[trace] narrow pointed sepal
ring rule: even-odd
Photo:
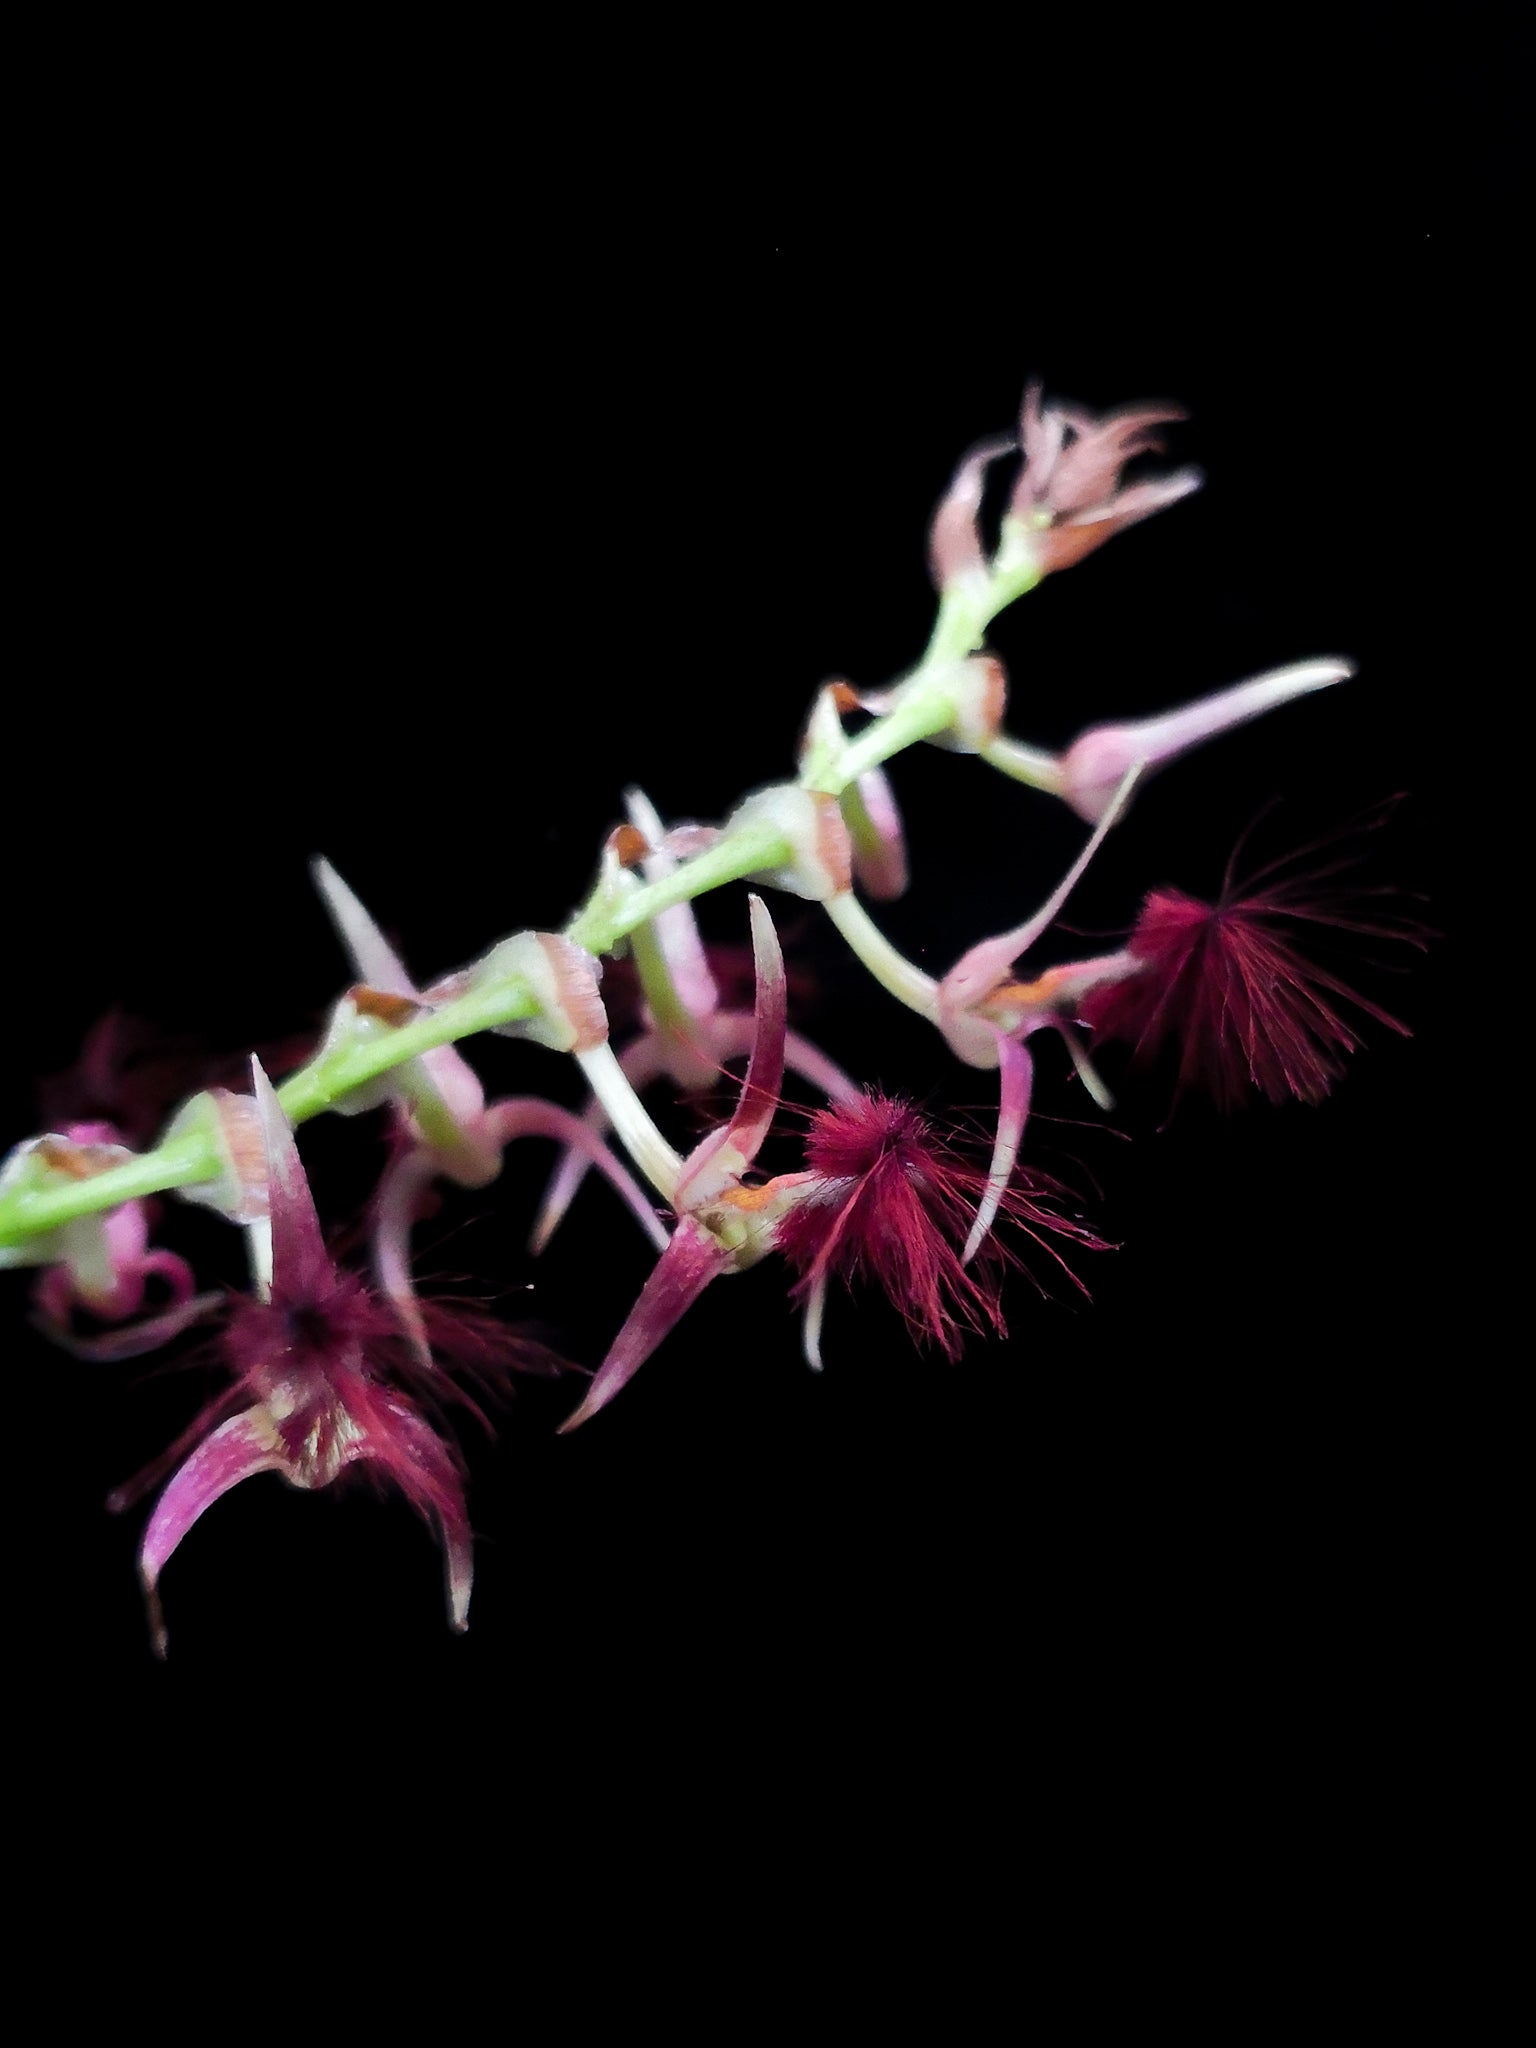
[[[730,1256],[696,1220],[684,1216],[592,1382],[582,1403],[561,1427],[561,1434],[570,1433],[608,1405],[652,1354],[714,1278],[729,1268]]]
[[[999,1053],[1000,1087],[999,1115],[986,1186],[960,1259],[963,1267],[969,1265],[986,1240],[1009,1185],[1019,1154],[1031,1096],[1033,1073],[1032,1057],[1025,1048],[1000,1030],[995,1033]]]
[[[165,1487],[150,1518],[141,1545],[139,1567],[157,1655],[166,1655],[167,1639],[158,1597],[158,1581],[165,1564],[196,1521],[225,1493],[244,1480],[269,1469],[289,1473],[289,1462],[270,1412],[259,1405],[225,1421],[197,1446]]]

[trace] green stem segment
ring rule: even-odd
[[[1010,564],[990,578],[944,592],[925,657],[901,687],[901,702],[875,720],[814,777],[814,788],[839,797],[863,774],[908,747],[944,731],[952,716],[941,673],[981,647],[989,621],[1040,578],[1028,565]],[[289,1078],[277,1092],[283,1108],[295,1126],[327,1110],[367,1083],[425,1052],[476,1033],[529,1019],[537,1014],[537,998],[523,981],[505,977],[478,987],[384,1036],[337,1047]],[[181,1132],[150,1151],[91,1178],[17,1189],[0,1198],[0,1247],[22,1245],[76,1219],[155,1193],[215,1180],[224,1168],[211,1127]],[[604,955],[666,910],[725,884],[788,865],[794,854],[784,835],[767,820],[745,817],[729,824],[713,845],[613,904],[593,896],[567,927],[565,936],[595,955]],[[857,951],[898,998],[923,1014],[931,1014],[931,982],[887,945],[850,898],[829,909]],[[1000,747],[994,764],[1024,780],[1046,779],[1020,770],[1028,750]],[[652,1165],[670,1168],[659,1155]]]

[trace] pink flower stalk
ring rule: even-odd
[[[1071,567],[1116,533],[1196,490],[1203,480],[1198,470],[1187,467],[1162,478],[1123,485],[1121,471],[1135,457],[1164,450],[1157,428],[1187,417],[1181,408],[1169,405],[1130,405],[1099,417],[1080,407],[1057,402],[1042,409],[1042,387],[1033,383],[1025,393],[1018,435],[984,440],[963,459],[930,527],[930,561],[936,585],[943,591],[968,580],[985,581],[991,571],[978,522],[987,468],[1022,444],[1024,463],[1005,520],[1005,548],[1009,526],[1041,574]]]
[[[1169,1039],[1179,1046],[1178,1092],[1203,1087],[1223,1111],[1238,1107],[1253,1088],[1277,1104],[1291,1097],[1315,1106],[1343,1074],[1345,1058],[1363,1043],[1339,1006],[1348,1005],[1405,1037],[1409,1027],[1304,954],[1296,941],[1306,925],[1424,945],[1426,934],[1408,919],[1372,912],[1368,895],[1335,879],[1357,864],[1357,854],[1313,859],[1335,842],[1327,840],[1261,869],[1238,888],[1230,864],[1219,900],[1211,905],[1172,889],[1152,891],[1145,900],[1128,948],[1138,972],[1087,993],[1080,1012],[1098,1037],[1129,1041],[1138,1060],[1151,1060]]]
[[[1038,780],[1063,798],[1084,822],[1097,823],[1107,810],[1127,773],[1135,767],[1149,774],[1209,741],[1301,696],[1346,680],[1355,673],[1352,661],[1324,658],[1285,666],[1154,717],[1117,725],[1100,725],[1084,731]]]
[[[329,1485],[348,1469],[362,1468],[394,1484],[437,1530],[445,1553],[450,1623],[457,1632],[465,1629],[472,1582],[472,1547],[460,1458],[422,1413],[422,1401],[436,1403],[456,1391],[443,1373],[422,1366],[413,1348],[402,1340],[395,1311],[354,1275],[336,1269],[326,1252],[312,1197],[287,1120],[259,1064],[251,1063],[266,1146],[272,1250],[271,1281],[263,1295],[234,1301],[222,1343],[238,1384],[209,1408],[188,1435],[200,1439],[165,1487],[149,1519],[140,1549],[140,1571],[158,1654],[167,1649],[157,1587],[164,1567],[192,1526],[228,1489],[261,1472],[273,1471],[304,1490]],[[548,1355],[509,1336],[504,1349],[512,1360],[545,1370]],[[126,1505],[130,1488],[113,1505]]]
[[[637,1094],[665,1079],[686,1094],[717,1086],[729,1061],[750,1053],[758,1028],[755,1012],[726,1007],[690,905],[684,903],[663,910],[634,945],[652,949],[641,970],[647,994],[640,1032],[617,1050],[621,1072]],[[594,1156],[589,1149],[570,1147],[548,1186],[529,1244],[535,1254],[544,1250],[567,1212]],[[848,1100],[859,1093],[855,1083],[810,1039],[785,1028],[783,1066],[832,1100]],[[635,850],[648,880],[659,880],[674,872],[677,862],[659,818],[642,791],[625,792]],[[595,1098],[584,1113],[587,1130],[592,1137],[608,1129],[608,1115]]]
[[[666,1234],[634,1178],[596,1132],[565,1109],[533,1097],[504,1099],[488,1105],[476,1073],[453,1045],[431,1049],[387,1083],[397,1116],[394,1154],[381,1180],[374,1208],[374,1263],[377,1282],[393,1302],[423,1363],[430,1362],[431,1345],[411,1273],[410,1236],[435,1179],[442,1177],[469,1188],[485,1187],[500,1174],[504,1149],[518,1137],[552,1139],[585,1166],[597,1165],[659,1249],[666,1246]],[[389,1021],[392,1005],[411,1015],[426,1002],[372,917],[327,861],[314,862],[314,878],[364,986],[353,990],[350,1001]]]
[[[806,1352],[813,1367],[820,1368],[819,1334],[828,1279],[868,1280],[900,1309],[916,1341],[935,1344],[951,1359],[958,1358],[966,1331],[1005,1334],[1000,1295],[1004,1261],[989,1242],[989,1256],[970,1264],[962,1251],[991,1178],[908,1101],[869,1092],[816,1113],[807,1147],[807,1172],[776,1184],[792,1191],[777,1223],[776,1242],[799,1275],[794,1298],[807,1304]],[[1039,1242],[1048,1231],[1097,1248],[1103,1242],[1086,1226],[1056,1214],[1047,1206],[1050,1184],[1038,1179],[1031,1184],[1011,1181],[995,1204]],[[1052,1254],[1078,1287],[1083,1284],[1053,1249]]]

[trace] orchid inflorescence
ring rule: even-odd
[[[325,860],[314,873],[353,974],[314,1053],[276,1088],[253,1056],[245,1088],[208,1087],[179,1105],[157,1135],[126,1087],[110,1118],[98,1113],[115,1054],[111,1021],[89,1043],[95,1106],[13,1149],[0,1172],[0,1264],[35,1267],[34,1322],[77,1357],[116,1362],[214,1321],[230,1383],[158,1465],[113,1499],[122,1506],[165,1479],[141,1541],[140,1572],[160,1649],[159,1576],[190,1526],[228,1489],[263,1470],[310,1489],[357,1468],[389,1481],[438,1529],[454,1628],[466,1622],[473,1564],[463,1468],[442,1410],[503,1369],[559,1370],[551,1352],[491,1320],[419,1296],[410,1237],[439,1183],[486,1188],[517,1138],[551,1140],[561,1154],[531,1236],[542,1251],[593,1167],[655,1246],[657,1263],[563,1429],[574,1430],[608,1405],[713,1281],[781,1253],[792,1272],[807,1361],[819,1370],[829,1283],[873,1279],[918,1340],[956,1357],[966,1331],[1000,1332],[1009,1231],[1047,1249],[1100,1242],[1051,1181],[1022,1158],[1034,1082],[1033,1037],[1054,1030],[1093,1100],[1110,1106],[1093,1048],[1117,1038],[1144,1056],[1175,1046],[1179,1084],[1230,1106],[1248,1092],[1318,1102],[1358,1042],[1350,1011],[1405,1029],[1301,950],[1307,925],[1413,940],[1414,928],[1348,885],[1349,854],[1331,846],[1226,886],[1215,905],[1160,888],[1117,948],[1040,969],[1029,958],[1145,779],[1207,740],[1352,674],[1346,659],[1306,659],[1140,723],[1093,726],[1056,755],[1006,734],[1007,675],[984,643],[990,622],[1018,596],[1200,484],[1195,471],[1127,483],[1123,473],[1181,413],[1153,405],[1097,417],[1029,389],[1016,431],[981,443],[960,464],[929,531],[938,613],[930,645],[912,672],[880,692],[825,685],[805,724],[796,776],[749,794],[719,826],[664,822],[637,788],[604,845],[591,894],[562,932],[518,932],[460,972],[419,987],[361,903]],[[919,740],[969,755],[1065,803],[1090,829],[1080,854],[1044,904],[934,977],[896,950],[867,907],[905,889],[906,846],[885,763]],[[995,1135],[979,1158],[915,1103],[866,1089],[790,1025],[785,964],[766,889],[814,903],[882,988],[934,1026],[960,1062],[999,1074]],[[350,1115],[380,1107],[390,1114],[390,1152],[369,1210],[372,1280],[338,1266],[327,1249],[293,1130],[324,1110]],[[253,1281],[248,1296],[199,1291],[185,1258],[150,1244],[159,1193],[206,1205],[247,1231]],[[591,1091],[584,1116],[532,1094],[490,1101],[459,1044],[485,1030],[572,1056]],[[689,906],[704,893],[736,880],[750,882],[751,1003],[728,1001]],[[680,1154],[644,1100],[657,1084],[699,1092],[744,1058],[734,1109]],[[755,1163],[780,1111],[786,1071],[824,1102],[808,1119],[802,1169],[766,1177]],[[640,1028],[615,1047],[602,983],[604,958],[630,958],[641,995]],[[1019,464],[995,546],[983,538],[982,499],[994,464]]]

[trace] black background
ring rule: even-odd
[[[1026,377],[1091,406],[1168,396],[1190,408],[1175,452],[1207,470],[1206,489],[1027,598],[995,628],[1019,736],[1058,744],[1095,719],[1153,711],[1296,657],[1349,652],[1359,677],[1212,747],[1144,792],[1068,914],[1100,931],[1127,922],[1148,885],[1214,891],[1233,840],[1273,796],[1273,850],[1408,791],[1375,859],[1444,937],[1401,978],[1363,964],[1359,980],[1415,1033],[1379,1030],[1327,1106],[1163,1119],[1168,1081],[1126,1086],[1113,1140],[1047,1051],[1035,1157],[1100,1184],[1092,1209],[1120,1250],[1075,1259],[1094,1301],[1011,1283],[1009,1342],[921,1358],[881,1303],[833,1306],[824,1377],[807,1373],[777,1266],[717,1286],[607,1415],[569,1440],[553,1433],[572,1396],[532,1384],[471,1457],[478,1568],[469,1636],[447,1634],[435,1547],[401,1503],[252,1482],[212,1510],[165,1573],[170,1663],[151,1659],[132,1568],[139,1524],[101,1502],[195,1412],[198,1376],[78,1365],[25,1332],[26,1275],[7,1280],[22,1458],[38,1494],[16,1566],[25,1660],[45,1701],[102,1703],[92,1731],[62,1738],[93,1784],[250,1725],[417,1731],[422,1782],[459,1791],[493,1745],[501,1779],[552,1799],[655,1780],[767,1784],[805,1758],[871,1800],[987,1797],[1001,1827],[1025,1825],[1044,1784],[1155,1805],[1173,1777],[1253,1766],[1280,1804],[1326,1765],[1387,1819],[1413,1705],[1456,1659],[1501,1508],[1478,1495],[1490,1365],[1467,1329],[1480,1226],[1460,1161],[1470,940],[1455,855],[1498,767],[1488,705],[1510,658],[1489,628],[1487,428],[1496,413],[1474,210],[1423,175],[1410,114],[1481,88],[1413,70],[1407,111],[1372,102],[1327,149],[1344,88],[1279,99],[1250,137],[1167,54],[1175,103],[1093,177],[1090,135],[1033,146],[1028,122],[968,160],[892,119],[885,156],[842,141],[820,178],[790,145],[713,210],[705,142],[638,195],[615,175],[591,211],[574,170],[507,152],[486,126],[380,124],[346,146],[262,130],[228,153],[155,130],[63,177],[70,230],[41,264],[20,583],[28,734],[12,755],[10,1130],[35,1129],[24,1077],[62,1067],[111,1000],[223,1052],[312,1025],[345,979],[304,865],[326,851],[427,978],[520,926],[556,926],[583,893],[628,780],[673,816],[720,817],[741,790],[790,770],[799,720],[824,677],[884,683],[919,655],[931,615],[924,526],[959,452],[1012,418]],[[923,749],[896,764],[918,880],[889,927],[936,971],[1046,893],[1082,836],[1066,814],[972,762]],[[420,1239],[427,1271],[472,1273],[592,1367],[633,1299],[650,1255],[615,1207],[591,1189],[542,1268],[520,1250],[546,1161],[530,1147],[488,1197],[458,1197]],[[821,1000],[803,1023],[860,1076],[984,1115],[991,1088],[857,977],[809,911],[785,910]],[[375,1125],[330,1123],[304,1136],[321,1205],[339,1221],[379,1155]],[[580,1098],[555,1055],[497,1043],[481,1063],[494,1087]],[[234,1234],[177,1209],[161,1229],[234,1283]],[[705,908],[712,936],[743,937],[739,890]]]

